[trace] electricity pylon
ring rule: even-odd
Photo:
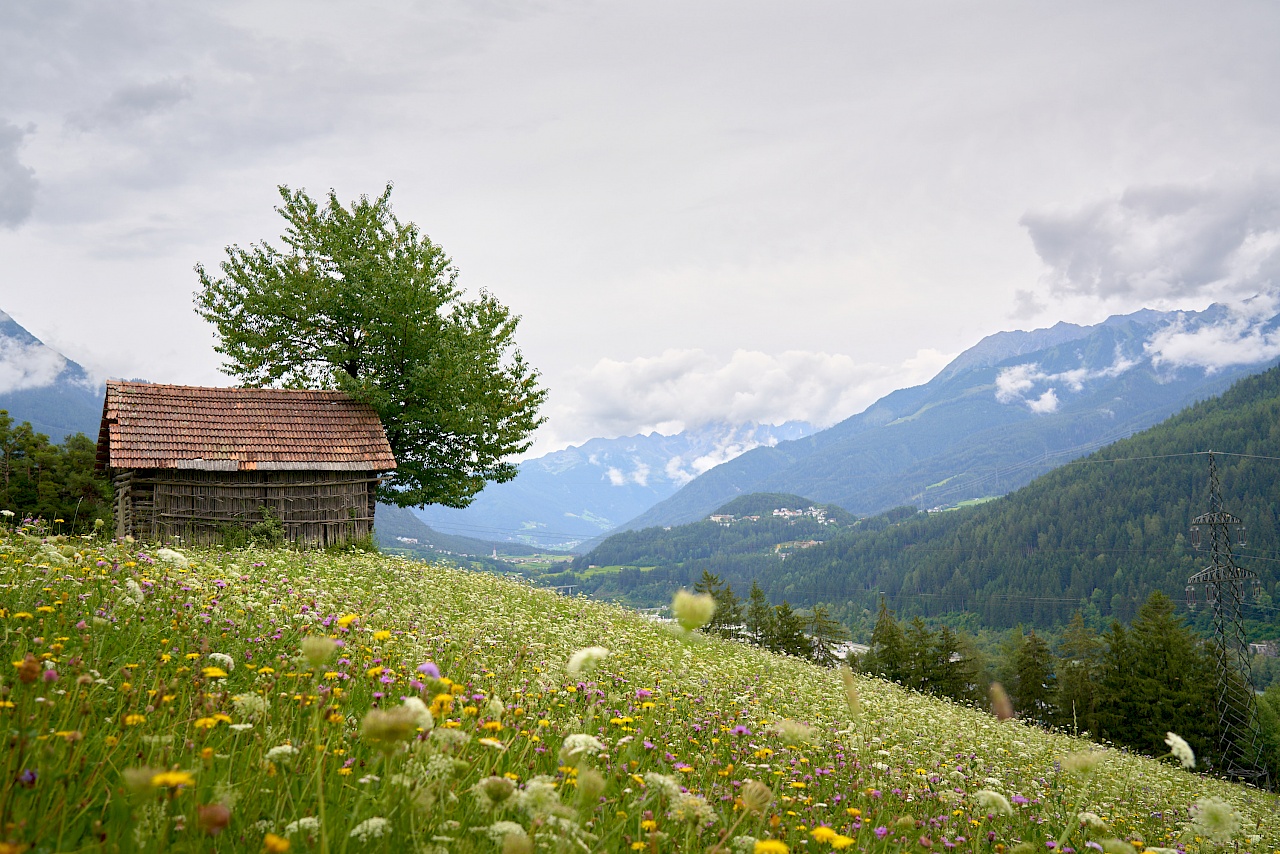
[[[1236,565],[1232,553],[1233,536],[1237,545],[1244,545],[1244,527],[1240,519],[1223,509],[1220,484],[1214,454],[1209,452],[1210,511],[1194,518],[1191,525],[1192,543],[1198,549],[1206,547],[1204,533],[1211,558],[1211,565],[1189,577],[1186,589],[1189,603],[1194,606],[1197,593],[1202,587],[1207,604],[1211,605],[1217,677],[1217,711],[1219,719],[1219,743],[1225,776],[1265,785],[1268,776],[1262,766],[1257,711],[1251,679],[1251,669],[1241,612],[1246,589],[1257,583],[1258,574]]]

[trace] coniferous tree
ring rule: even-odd
[[[1047,726],[1055,716],[1053,700],[1055,693],[1055,659],[1047,643],[1032,631],[1022,639],[1015,656],[1015,677],[1011,692],[1015,709],[1024,720]]]
[[[775,606],[772,624],[772,636],[766,641],[766,647],[772,651],[804,658],[810,657],[812,649],[809,639],[804,630],[804,621],[784,599],[781,605]]]
[[[811,657],[817,663],[824,666],[832,666],[838,661],[833,651],[833,646],[850,639],[851,635],[844,625],[832,617],[826,606],[816,604],[804,624],[810,638],[812,649]]]
[[[1210,765],[1217,761],[1216,671],[1208,649],[1197,641],[1174,612],[1173,602],[1158,591],[1150,596],[1127,631],[1115,623],[1105,638],[1108,647],[1104,656],[1098,703],[1099,735],[1118,743],[1155,756],[1166,752],[1164,737],[1169,730],[1177,733],[1189,742],[1198,757]]]
[[[701,579],[694,586],[695,592],[711,595],[717,604],[712,620],[699,630],[705,633],[713,634],[730,639],[739,639],[744,619],[742,601],[734,593],[731,586],[722,580],[720,576],[704,568]]]
[[[757,582],[753,581],[750,589],[745,622],[747,630],[748,639],[754,644],[767,647],[769,638],[774,635],[774,610]]]
[[[905,640],[901,627],[895,618],[893,612],[887,608],[886,602],[882,597],[876,621],[871,637],[870,650],[862,657],[861,668],[863,672],[901,683],[904,677],[906,657]]]
[[[921,617],[915,616],[904,631],[904,663],[903,684],[917,690],[932,691],[934,678],[938,670],[933,660],[934,636]]]
[[[1076,734],[1086,731],[1092,733],[1097,733],[1097,684],[1101,668],[1102,643],[1086,626],[1082,612],[1077,611],[1063,634],[1059,647],[1055,704],[1057,712],[1056,723]]]
[[[943,625],[937,632],[930,655],[932,671],[929,675],[932,693],[959,702],[974,699],[978,688],[978,668],[975,652],[950,627]]]

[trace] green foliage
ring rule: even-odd
[[[1016,712],[1025,719],[1041,725],[1049,725],[1057,716],[1054,707],[1056,660],[1047,643],[1033,631],[1020,639],[1015,655],[1014,670],[1015,679],[1008,687]]]
[[[1097,683],[1101,670],[1102,643],[1087,627],[1082,613],[1077,611],[1064,632],[1059,646],[1055,706],[1057,710],[1056,723],[1074,734],[1082,732],[1097,733]]]
[[[774,620],[774,611],[763,591],[754,581],[751,586],[746,614],[746,623],[748,639],[753,643],[759,646],[765,646],[768,640],[775,635]]]
[[[823,605],[814,605],[805,621],[805,629],[809,637],[812,649],[809,657],[816,663],[825,666],[834,666],[837,662],[835,647],[851,638],[850,632],[844,625],[832,617],[828,608]]]
[[[716,607],[711,621],[699,629],[705,633],[714,634],[729,639],[735,639],[740,637],[744,620],[743,604],[733,591],[731,586],[725,583],[716,575],[704,570],[701,578],[694,588],[697,593],[710,594],[715,601]]]
[[[255,546],[266,548],[270,548],[282,545],[285,541],[285,531],[280,515],[270,507],[265,505],[258,509],[262,519],[250,527],[248,533],[250,541]]]
[[[0,409],[0,508],[12,511],[19,517],[38,517],[68,532],[92,531],[100,519],[102,528],[109,528],[112,517],[112,491],[107,479],[94,471],[96,445],[81,433],[68,436],[63,445],[51,445],[47,436],[34,432],[28,422],[16,426],[6,411]]]
[[[513,342],[518,318],[486,292],[464,300],[451,259],[412,223],[401,223],[391,211],[389,185],[377,199],[362,198],[346,209],[331,190],[323,206],[302,192],[280,187],[283,204],[277,209],[287,223],[282,251],[265,242],[244,249],[229,245],[219,278],[198,265],[197,311],[216,326],[226,371],[249,386],[338,387],[375,408],[381,420],[399,466],[380,487],[380,499],[405,507],[435,503],[465,507],[488,481],[509,481],[518,471],[506,458],[529,448],[529,434],[543,421],[536,413],[547,394]]]

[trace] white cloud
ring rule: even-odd
[[[1254,364],[1280,357],[1280,329],[1275,322],[1278,299],[1276,291],[1257,296],[1253,299],[1229,305],[1223,317],[1215,323],[1193,326],[1183,317],[1156,333],[1143,347],[1155,366],[1186,367],[1202,367],[1210,372],[1233,365]]]
[[[541,433],[538,454],[553,446],[596,436],[606,437],[653,432],[670,434],[715,423],[742,424],[778,424],[801,420],[823,428],[852,415],[890,391],[928,381],[952,358],[934,350],[922,350],[899,366],[858,363],[846,355],[791,350],[777,355],[738,349],[726,360],[699,349],[670,349],[658,356],[622,361],[604,358],[576,377],[570,394],[549,404],[550,421]],[[682,461],[679,469],[699,473],[743,451],[731,443],[708,454],[703,461]]]
[[[1136,299],[1150,307],[1195,297],[1215,299],[1238,298],[1280,281],[1280,175],[1258,174],[1243,180],[1223,180],[1211,183],[1133,186],[1117,197],[1096,201],[1072,211],[1026,213],[1021,220],[1043,262],[1050,267],[1045,281],[1054,295]]]
[[[38,342],[33,342],[25,344],[9,338],[0,338],[0,393],[4,393],[46,386],[54,382],[67,364],[67,360],[54,350]]]
[[[28,218],[34,208],[37,183],[34,170],[20,162],[17,152],[28,132],[0,118],[0,227],[16,228]]]
[[[1117,349],[1112,364],[1104,368],[1095,370],[1085,367],[1050,373],[1043,370],[1039,363],[1025,363],[1004,368],[996,375],[996,401],[1004,404],[1023,403],[1035,414],[1048,414],[1056,411],[1060,402],[1057,393],[1057,386],[1061,385],[1071,392],[1081,392],[1088,381],[1118,376],[1136,366],[1139,362],[1127,358]],[[1033,395],[1034,390],[1049,386],[1037,395]]]
[[[1027,405],[1032,412],[1036,414],[1050,414],[1057,410],[1059,402],[1055,389],[1051,388],[1043,393],[1039,398],[1027,401]]]

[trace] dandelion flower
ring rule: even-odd
[[[174,788],[184,786],[190,786],[194,784],[195,780],[192,774],[182,771],[166,771],[155,774],[151,780],[151,785],[158,788]]]
[[[264,850],[273,854],[281,854],[290,850],[290,841],[273,833],[267,833],[264,838],[263,842]]]
[[[754,854],[789,854],[789,847],[783,842],[779,840],[757,840],[753,848]]]
[[[228,674],[224,669],[216,666],[208,666],[201,669],[202,675],[209,679],[226,678]]]
[[[1171,754],[1187,769],[1195,768],[1195,759],[1193,750],[1183,738],[1172,731],[1166,733],[1165,743],[1169,746]]]
[[[672,604],[672,609],[677,621],[685,630],[692,631],[698,629],[710,622],[715,613],[715,600],[710,594],[696,594],[682,588],[675,594]]]
[[[577,650],[570,657],[565,668],[566,672],[570,675],[575,675],[592,672],[604,658],[610,655],[610,651],[604,647],[592,646]]]

